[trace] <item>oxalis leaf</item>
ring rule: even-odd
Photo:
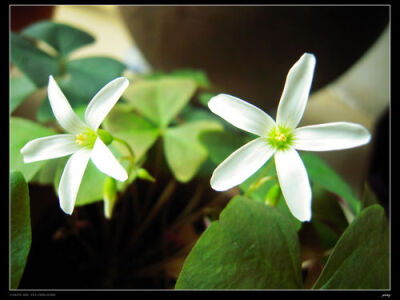
[[[29,200],[29,193],[28,186],[21,172],[12,170],[10,173],[10,187],[11,195],[10,204],[11,208],[10,233],[11,237],[10,254],[10,264],[11,270],[10,269],[11,289],[17,289],[24,271],[30,249],[31,243],[30,207]]]
[[[56,78],[57,82],[74,110],[82,106],[86,106],[97,92],[109,82],[117,77],[119,77],[125,69],[125,65],[114,59],[106,57],[89,57],[65,61],[65,70],[66,76]],[[48,98],[46,97],[39,109],[37,117],[39,121],[44,122],[54,118]]]
[[[163,137],[163,146],[166,160],[173,174],[178,181],[183,182],[187,182],[191,180],[202,164],[207,159],[208,152],[199,139],[201,133],[212,131],[221,131],[222,127],[219,123],[211,121],[196,121],[192,122],[188,122],[178,126],[167,128]]]
[[[233,198],[221,214],[219,220],[212,223],[202,235],[186,259],[175,287],[177,289],[297,289],[302,287],[299,243],[295,228],[291,222],[286,222],[286,218],[276,209],[240,196]]]
[[[22,155],[20,153],[21,148],[28,142],[34,139],[55,134],[55,131],[40,125],[32,121],[21,118],[15,117],[10,117],[10,169],[18,170],[23,174],[27,182],[29,182],[40,168],[45,164],[45,161],[41,161],[29,163],[24,163]]]
[[[37,88],[35,84],[27,77],[23,75],[21,76],[15,77],[10,79],[10,114],[30,95],[37,90]]]
[[[129,103],[144,116],[156,124],[161,128],[166,128],[172,120],[190,100],[196,89],[196,85],[193,81],[188,79],[166,78],[161,79],[141,80],[129,86],[125,92],[124,96]]]
[[[316,289],[389,289],[389,237],[387,220],[383,208],[379,205],[375,204],[363,209],[343,234],[338,241],[323,270],[313,288]]]
[[[58,58],[50,55],[38,48],[35,43],[25,37],[17,34],[11,33],[10,42],[10,54],[11,62],[22,72],[39,87],[43,87],[47,84],[49,75],[58,76],[60,72],[60,66]]]
[[[45,21],[38,22],[28,27],[23,31],[23,35],[27,36],[44,41],[51,46],[62,56],[66,56],[74,50],[94,42],[94,37],[87,33],[79,29],[69,25],[65,24],[57,23],[47,20]]]
[[[127,111],[118,103],[109,114],[104,121],[103,124],[104,129],[110,132],[111,134],[124,140],[130,145],[133,150],[137,160],[141,159],[156,141],[160,134],[160,130],[147,120],[132,111]],[[120,146],[119,151],[126,151],[125,147],[118,145]]]

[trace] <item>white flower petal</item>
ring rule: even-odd
[[[255,106],[238,98],[225,94],[220,94],[210,99],[208,103],[209,109],[214,113],[221,117],[236,127],[259,136],[265,136],[271,128],[275,126],[274,120],[267,114]]]
[[[115,79],[110,82],[99,91],[92,99],[88,105],[85,114],[85,120],[90,127],[95,131],[96,131],[106,116],[108,114],[119,99],[129,84],[128,78],[120,77]]]
[[[284,151],[279,151],[275,153],[275,161],[277,173],[283,195],[292,214],[301,221],[309,221],[311,218],[311,206],[312,194],[307,172],[301,159],[297,151],[293,149],[291,149]]]
[[[61,209],[68,214],[72,214],[74,207],[78,191],[88,162],[91,154],[91,150],[87,148],[82,148],[72,155],[67,162],[64,168],[64,170],[59,183],[58,192]]]
[[[68,132],[76,134],[80,133],[86,130],[87,126],[82,122],[72,109],[68,101],[64,95],[56,82],[50,74],[49,78],[48,91],[48,96],[53,113],[59,124]]]
[[[316,60],[313,54],[305,53],[294,65],[289,71],[281,98],[279,103],[276,122],[279,124],[293,129],[296,128],[302,117],[306,106],[311,86]]]
[[[294,131],[295,141],[294,148],[299,150],[314,151],[324,151],[346,149],[364,145],[370,141],[371,136],[366,128],[358,124],[346,122],[335,122],[323,124],[307,126],[298,128]]]
[[[76,140],[75,135],[69,134],[59,134],[61,135],[56,135],[39,138],[31,141],[26,144],[20,151],[23,156],[24,162],[27,163],[61,157],[72,154],[80,149],[80,146],[74,141]]]
[[[100,171],[120,181],[125,181],[128,177],[127,173],[105,144],[102,142],[100,138],[97,138],[95,143],[93,147],[91,157],[92,161]]]
[[[273,154],[274,150],[270,147],[264,138],[258,138],[246,144],[234,152],[229,156],[214,170],[210,182],[212,189],[219,191],[225,191],[243,182],[265,164]]]

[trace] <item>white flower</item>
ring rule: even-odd
[[[105,144],[111,142],[112,136],[99,128],[101,123],[123,93],[129,83],[127,79],[122,77],[114,79],[101,89],[93,98],[87,106],[84,117],[85,122],[81,121],[72,109],[69,103],[52,76],[49,76],[48,97],[54,114],[59,124],[67,133],[35,139],[27,143],[20,151],[26,163],[55,158],[72,154],[66,164],[59,183],[58,192],[61,207],[64,212],[68,214],[72,214],[80,184],[89,159],[93,162],[100,171],[120,181],[125,181],[128,177],[127,173],[114,156]]]
[[[315,65],[315,56],[306,52],[289,71],[278,108],[276,122],[266,113],[254,106],[238,98],[224,94],[220,94],[212,98],[208,104],[210,110],[238,128],[254,134],[260,136],[241,147],[224,160],[214,171],[210,182],[213,189],[220,191],[227,190],[243,182],[260,168],[274,155],[277,174],[283,195],[292,214],[301,221],[309,221],[311,217],[311,189],[306,169],[299,155],[296,150],[317,151],[337,150],[360,146],[369,142],[371,134],[362,125],[346,122],[337,122],[307,126],[296,128],[303,115],[310,91]]]

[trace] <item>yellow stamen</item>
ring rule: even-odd
[[[81,132],[78,136],[77,134],[76,141],[76,143],[80,145],[83,145],[85,141],[85,137]]]
[[[287,139],[285,135],[281,133],[277,133],[279,134],[274,138],[278,141],[286,142]]]

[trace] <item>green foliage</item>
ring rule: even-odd
[[[356,215],[360,212],[361,202],[354,194],[351,187],[331,168],[321,159],[314,154],[306,153],[301,153],[301,157],[307,170],[310,181],[314,183],[318,184],[325,189],[343,198],[349,206],[353,214]]]
[[[200,142],[198,136],[203,132],[222,130],[222,126],[215,122],[209,121],[195,121],[193,122],[188,122],[179,126],[169,128],[165,131],[163,147],[166,158],[168,164],[173,171],[176,178],[181,182],[187,182],[194,176],[196,172],[207,157],[207,150]]]
[[[29,193],[28,186],[21,172],[12,170],[10,173],[10,204],[11,208],[10,213],[10,236],[11,240],[10,251],[10,273],[11,289],[17,289],[18,287],[24,271],[31,245],[31,234]]]
[[[249,193],[248,197],[256,201],[264,204],[268,196],[268,194],[278,181],[276,176],[276,171],[274,167],[274,161],[275,160],[271,159],[259,170],[239,186],[240,190],[244,193]],[[299,220],[294,217],[290,211],[282,194],[276,204],[276,208],[287,218],[288,222],[293,223],[297,231],[301,228],[302,224]],[[264,177],[269,176],[273,178],[272,180],[262,181],[260,185],[258,182],[261,178],[266,178]],[[253,188],[255,183],[257,188],[253,189]],[[247,192],[251,188],[251,193]]]
[[[145,117],[161,128],[166,128],[171,121],[181,110],[188,102],[194,94],[197,85],[191,80],[185,79],[163,78],[139,81],[129,86],[125,93],[126,100]]]
[[[10,117],[10,169],[17,170],[21,172],[25,178],[28,183],[38,171],[45,163],[45,161],[41,161],[30,163],[25,164],[23,161],[23,157],[20,153],[21,148],[28,142],[34,139],[51,135],[54,135],[56,132],[46,127],[40,125],[32,121],[16,117]]]
[[[219,220],[212,223],[200,238],[185,261],[183,268],[176,284],[176,289],[297,289],[302,288],[299,244],[295,229],[277,209],[251,200],[244,197],[234,197],[222,212]]]
[[[46,86],[48,83],[49,74],[54,77],[65,95],[74,109],[83,105],[87,105],[96,92],[111,80],[121,75],[126,68],[124,64],[114,59],[106,57],[91,57],[75,59],[70,59],[69,55],[75,50],[93,42],[94,38],[89,34],[77,28],[64,24],[57,23],[50,21],[43,21],[32,25],[27,28],[20,34],[11,33],[11,62],[35,84],[38,88]],[[38,120],[43,122],[54,119],[47,97],[38,111]]]
[[[43,21],[34,24],[26,29],[22,32],[24,36],[26,36],[43,41],[54,48],[59,54],[61,56],[65,57],[73,51],[79,48],[94,42],[94,38],[89,34],[85,32],[73,27],[69,25],[62,24],[58,24],[51,21]]]
[[[37,88],[35,84],[28,78],[23,75],[18,77],[12,78],[10,80],[10,114],[30,95],[34,92],[35,92]]]
[[[162,72],[155,72],[148,74],[145,75],[144,78],[149,79],[171,78],[174,79],[174,78],[179,79],[187,79],[191,80],[196,83],[199,87],[203,87],[206,88],[210,86],[210,83],[208,79],[206,74],[203,71],[195,69],[178,69],[172,71],[168,73]]]
[[[104,121],[103,124],[104,129],[110,132],[115,136],[127,141],[127,142],[133,150],[137,160],[140,160],[156,141],[160,134],[160,130],[151,123],[136,113],[126,109],[123,105],[116,105]],[[123,147],[118,147],[119,150],[124,151]]]
[[[60,75],[60,63],[57,58],[49,54],[38,48],[34,42],[20,35],[11,32],[10,43],[11,50],[10,54],[11,62],[22,72],[39,87],[43,87],[47,84],[49,75],[58,76]]]
[[[71,105],[75,109],[85,105],[85,108],[95,94],[105,85],[110,81],[121,75],[125,68],[123,64],[114,59],[105,57],[89,57],[73,60],[69,60],[64,63],[65,72],[64,76],[57,78],[57,82]],[[38,111],[38,121],[48,121],[49,119],[53,119],[53,114],[47,96]]]
[[[177,76],[159,76],[143,79],[129,86],[125,94],[125,99],[138,114],[136,115],[129,111],[117,110],[111,114],[105,123],[105,128],[132,142],[131,146],[139,156],[153,145],[158,137],[162,137],[163,149],[167,163],[175,178],[181,182],[187,182],[192,179],[208,156],[207,150],[200,141],[199,138],[204,132],[222,130],[222,126],[218,122],[204,118],[204,115],[197,119],[180,124],[171,125],[178,115],[188,104],[195,92],[197,86],[195,81]],[[142,119],[140,115],[146,119]]]
[[[340,238],[328,260],[321,274],[313,288],[316,289],[389,289],[389,236],[387,220],[383,208],[375,204],[364,209],[346,230]]]

